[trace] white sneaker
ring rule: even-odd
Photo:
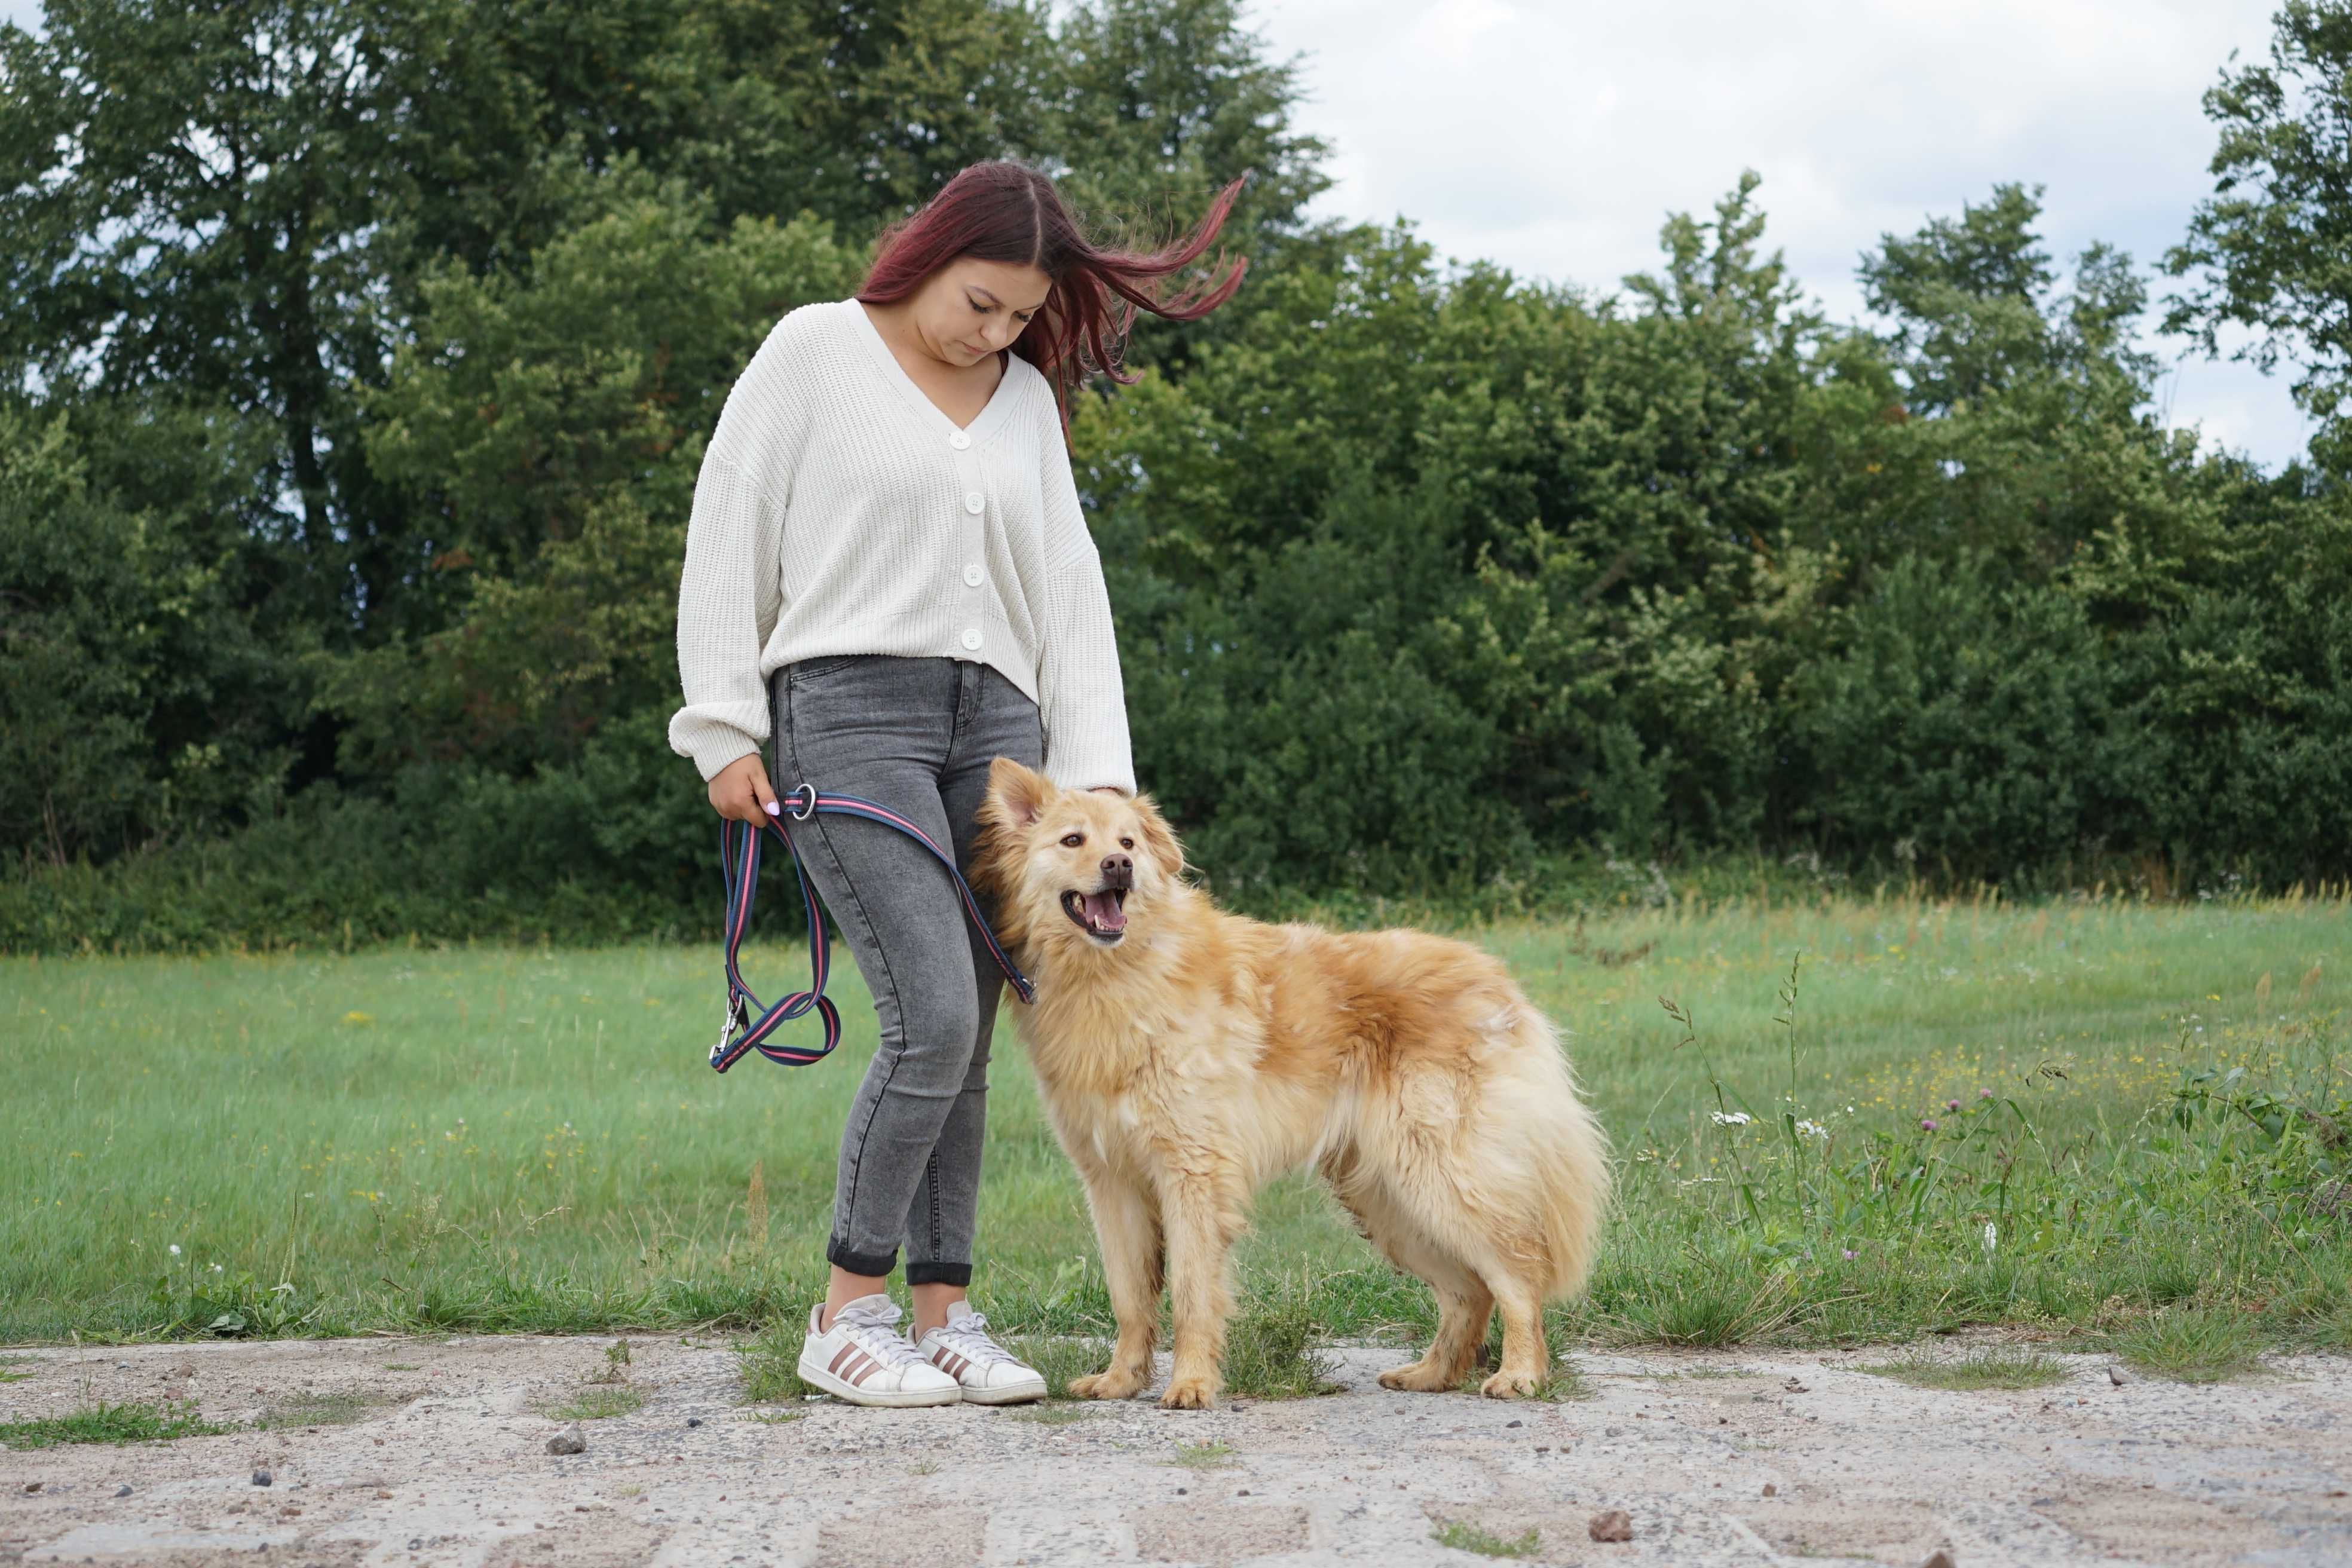
[[[956,1402],[963,1396],[959,1382],[928,1362],[896,1327],[900,1310],[887,1295],[877,1293],[848,1303],[836,1313],[831,1329],[819,1331],[823,1302],[814,1305],[797,1369],[801,1380],[851,1404],[893,1407],[925,1406]]]
[[[930,1363],[958,1381],[965,1402],[992,1405],[1025,1402],[1045,1398],[1048,1391],[1045,1376],[1019,1361],[987,1337],[985,1317],[962,1301],[950,1306],[948,1324],[927,1332],[915,1347]]]

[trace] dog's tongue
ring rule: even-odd
[[[1084,904],[1089,921],[1099,929],[1116,931],[1124,929],[1124,915],[1118,901],[1111,892],[1105,891],[1084,895]]]

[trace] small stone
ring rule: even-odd
[[[127,1497],[132,1495],[133,1489],[129,1484],[124,1484],[118,1487],[114,1496],[118,1498]]]
[[[420,1551],[425,1543],[422,1538],[411,1538],[407,1543],[407,1550],[413,1552]]]
[[[1183,1487],[1180,1487],[1176,1489],[1176,1494],[1181,1496],[1188,1494],[1188,1489]]]
[[[377,1500],[390,1500],[394,1495],[390,1490],[380,1489],[375,1493]]]
[[[1785,1391],[1790,1393],[1803,1393],[1809,1391],[1806,1385],[1801,1383],[1798,1378],[1791,1376],[1785,1381],[1784,1387]]]
[[[1948,1550],[1938,1549],[1928,1555],[1922,1564],[1920,1568],[1956,1568],[1955,1561]]]
[[[1518,1419],[1515,1419],[1507,1423],[1507,1428],[1516,1428],[1523,1426],[1523,1421]]]
[[[690,1428],[699,1427],[703,1424],[701,1417],[690,1417],[686,1421],[686,1426]]]
[[[44,1483],[39,1481],[25,1483],[23,1489],[26,1494],[37,1493],[42,1490]]]
[[[1251,1495],[1250,1489],[1243,1489],[1237,1491],[1236,1495],[1242,1497],[1246,1497]]]
[[[548,1439],[545,1450],[553,1455],[575,1455],[583,1452],[587,1446],[583,1435],[575,1423]]]
[[[2117,1367],[2111,1365],[2106,1368],[2107,1375],[2112,1385],[2118,1387],[2124,1386],[2127,1380]]]
[[[1622,1510],[1611,1510],[1593,1515],[1589,1522],[1588,1532],[1591,1540],[1596,1542],[1624,1542],[1633,1540],[1633,1526],[1629,1513]]]
[[[271,1471],[267,1468],[256,1468],[251,1475],[251,1484],[256,1487],[266,1488],[272,1486],[274,1479]]]
[[[1777,1496],[1777,1486],[1773,1483],[1766,1482],[1761,1489],[1761,1496],[1765,1498],[1772,1498]]]

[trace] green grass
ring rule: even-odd
[[[2352,1227],[2311,1197],[2352,1173],[2313,1115],[2345,1125],[2340,954],[2352,924],[2341,898],[2153,905],[2100,898],[2035,904],[1827,897],[1801,904],[1673,902],[1572,927],[1521,921],[1473,930],[1559,1023],[1619,1156],[1622,1195],[1586,1301],[1552,1309],[1553,1343],[1877,1343],[1969,1324],[2028,1325],[2078,1337],[2140,1333],[2185,1305],[2234,1319],[2264,1347],[2342,1343],[2352,1331]],[[833,971],[848,1035],[835,1060],[789,1072],[750,1059],[722,1079],[704,1065],[719,998],[716,948],[386,950],[354,954],[0,961],[0,1029],[11,1041],[9,1089],[0,1123],[0,1342],[362,1332],[751,1331],[777,1322],[796,1355],[798,1322],[822,1283],[837,1135],[875,1036],[854,964]],[[1010,1335],[1098,1349],[1113,1327],[1083,1203],[1009,1026],[1000,1033],[974,1296]],[[1341,1337],[1417,1345],[1434,1325],[1428,1291],[1380,1261],[1309,1179],[1292,1176],[1263,1194],[1236,1261],[1242,1322],[1276,1321],[1300,1352]],[[789,985],[805,957],[782,942],[746,953],[747,973]],[[1281,1354],[1229,1380],[1236,1391],[1309,1384]],[[1781,996],[1799,953],[1797,1005]],[[748,1201],[756,1160],[765,1203]]]
[[[63,1416],[0,1423],[0,1446],[14,1450],[40,1448],[67,1444],[123,1444],[226,1434],[236,1428],[201,1420],[194,1405],[107,1404],[103,1402]]]
[[[2064,1381],[2068,1373],[2063,1364],[2050,1355],[2036,1351],[1989,1348],[1946,1360],[1913,1355],[1885,1363],[1864,1365],[1860,1370],[1922,1387],[1953,1391],[1996,1389],[2012,1390],[2045,1386]]]
[[[2158,1312],[2117,1329],[2106,1336],[2108,1345],[2132,1365],[2144,1372],[2185,1383],[2210,1383],[2224,1381],[2257,1370],[2264,1336],[2241,1311],[2222,1309],[2185,1308]]]
[[[1300,1280],[1264,1280],[1255,1298],[1244,1302],[1228,1327],[1224,1369],[1226,1395],[1281,1400],[1335,1393],[1342,1386],[1333,1380],[1337,1363],[1314,1347],[1318,1332],[1311,1288]]]
[[[363,1419],[371,1409],[398,1402],[398,1396],[371,1392],[341,1391],[297,1395],[270,1405],[254,1424],[261,1429],[318,1426],[352,1424]]]
[[[1006,1349],[1024,1363],[1038,1371],[1046,1382],[1049,1400],[1067,1400],[1070,1381],[1100,1372],[1108,1365],[1111,1349],[1109,1342],[1063,1336],[1027,1335],[1006,1340]]]
[[[1233,1462],[1234,1450],[1225,1444],[1212,1441],[1180,1443],[1176,1445],[1169,1463],[1197,1471],[1229,1468]]]
[[[1491,1557],[1517,1559],[1532,1558],[1540,1549],[1539,1532],[1532,1528],[1517,1538],[1502,1538],[1466,1521],[1450,1521],[1433,1530],[1432,1539],[1443,1546]]]
[[[585,1387],[569,1402],[550,1406],[546,1413],[556,1420],[576,1421],[614,1418],[633,1414],[646,1404],[646,1394],[636,1387],[622,1385]]]
[[[1028,1406],[1016,1409],[1011,1413],[1011,1418],[1045,1426],[1062,1426],[1092,1417],[1099,1413],[1099,1406],[1086,1403],[1062,1403]]]

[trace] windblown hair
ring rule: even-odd
[[[1087,238],[1048,176],[1018,162],[999,159],[965,167],[920,210],[884,230],[874,263],[855,298],[877,306],[906,298],[938,268],[964,255],[988,261],[1035,267],[1051,279],[1047,300],[1011,348],[1046,375],[1066,428],[1069,394],[1092,372],[1128,384],[1139,379],[1119,363],[1138,308],[1175,321],[1197,321],[1230,299],[1246,268],[1246,257],[1171,299],[1160,298],[1155,284],[1197,260],[1213,241],[1248,176],[1246,173],[1220,190],[1192,235],[1160,251],[1147,253],[1100,247]]]

